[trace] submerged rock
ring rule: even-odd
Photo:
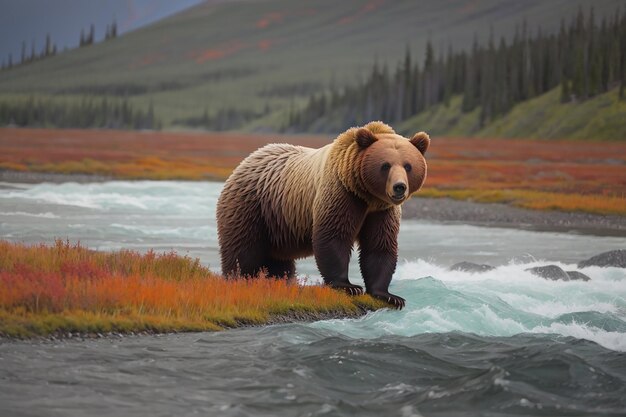
[[[481,272],[486,272],[495,269],[493,266],[485,264],[478,264],[470,262],[464,261],[452,265],[449,269],[451,270],[469,272],[474,272],[472,273]]]
[[[545,265],[547,266],[542,266],[525,269],[525,271],[528,271],[535,275],[546,279],[553,280],[558,280],[569,281],[570,277],[566,271],[556,265]]]
[[[578,271],[566,271],[571,281],[572,280],[576,280],[589,281],[590,279],[590,277]]]
[[[582,268],[590,266],[609,267],[613,267],[626,268],[626,249],[622,249],[618,250],[615,250],[602,253],[585,260],[578,263],[578,268]]]

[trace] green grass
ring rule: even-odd
[[[626,140],[626,100],[619,100],[617,89],[584,101],[565,103],[560,103],[560,89],[557,88],[541,96],[518,105],[504,117],[492,123],[478,132],[476,136],[491,137],[506,137],[558,139]]]
[[[243,129],[259,130],[281,124],[285,109],[293,100],[298,101],[311,93],[356,82],[369,71],[374,60],[394,66],[409,44],[414,56],[422,60],[425,43],[428,38],[443,51],[449,43],[457,50],[470,48],[475,33],[483,43],[492,28],[496,36],[512,36],[517,26],[526,18],[532,31],[540,25],[546,31],[557,31],[561,18],[569,19],[577,10],[577,5],[594,6],[597,18],[613,14],[621,0],[562,0],[525,2],[493,0],[474,2],[348,0],[339,2],[330,0],[269,0],[257,2],[232,1],[204,4],[108,42],[66,52],[35,63],[0,73],[0,100],[11,93],[26,96],[33,94],[60,97],[68,95],[70,101],[81,95],[101,95],[103,90],[116,90],[118,96],[124,96],[124,89],[135,89],[128,98],[138,109],[153,100],[156,114],[167,128],[175,127],[174,120],[200,115],[206,107],[211,113],[225,107],[259,110],[268,105],[276,112],[262,121],[252,122]],[[211,49],[224,51],[222,58],[197,62],[198,53]],[[263,93],[308,84],[310,89],[294,93],[270,94]],[[265,28],[257,27],[258,21],[274,13],[279,17]],[[258,45],[271,41],[269,48],[263,49]],[[353,19],[345,23],[340,22],[347,18]]]
[[[556,88],[543,95],[516,105],[510,112],[480,128],[479,123],[479,108],[468,114],[461,111],[461,96],[454,97],[449,106],[439,105],[404,122],[398,127],[399,131],[406,133],[424,130],[435,136],[469,136],[495,138],[567,139],[579,139],[605,141],[615,141],[626,140],[626,100],[619,100],[617,88],[608,92],[584,101],[564,103],[560,103],[560,88]]]
[[[438,105],[415,116],[408,119],[395,128],[406,136],[418,131],[427,131],[432,137],[443,136],[470,136],[475,134],[479,128],[479,108],[469,113],[463,113],[461,109],[462,100],[462,96],[455,96],[450,101],[449,106],[442,105]]]

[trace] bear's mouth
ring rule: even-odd
[[[391,195],[390,198],[391,199],[393,203],[398,204],[402,203],[404,201],[405,197],[404,195],[399,196]]]

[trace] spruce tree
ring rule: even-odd
[[[409,46],[407,45],[405,54],[404,63],[402,70],[401,78],[402,86],[402,96],[401,109],[400,113],[401,115],[401,119],[405,119],[411,115],[411,103],[412,77],[412,65],[410,51]]]
[[[444,67],[444,72],[445,76],[444,85],[443,102],[446,107],[449,107],[451,98],[454,92],[455,82],[455,74],[454,61],[453,53],[451,45],[449,45],[446,59]]]
[[[51,55],[52,48],[50,35],[49,32],[46,36],[46,39],[44,52],[44,56],[48,56]]]
[[[477,83],[478,61],[478,42],[475,34],[471,55],[467,58],[466,74],[463,98],[462,109],[465,112],[471,112],[476,106],[476,100],[478,88]]]
[[[146,128],[151,129],[153,128],[155,123],[154,106],[152,99],[151,99],[149,103],[149,106],[146,118]]]
[[[570,101],[571,99],[571,94],[569,84],[570,84],[568,79],[564,77],[561,80],[561,101],[562,103],[566,103]]]

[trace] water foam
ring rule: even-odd
[[[511,336],[524,333],[553,334],[591,340],[607,348],[619,351],[626,351],[626,270],[617,268],[585,268],[583,272],[591,277],[591,281],[553,281],[542,279],[525,270],[546,263],[537,261],[525,263],[513,262],[484,273],[453,271],[423,260],[411,262],[406,261],[400,264],[390,290],[407,298],[406,308],[401,311],[388,310],[376,311],[358,319],[348,320],[333,320],[311,324],[318,327],[332,329],[348,336],[359,338],[373,338],[388,335],[412,336],[417,334],[458,331],[485,336]],[[567,270],[577,269],[575,265],[556,264]]]
[[[134,235],[147,236],[170,237],[179,238],[188,237],[201,238],[211,233],[215,233],[215,228],[211,226],[191,227],[156,227],[148,225],[133,225],[113,223],[112,222],[111,227],[123,230],[123,231],[132,233]]]
[[[0,216],[13,216],[30,217],[50,219],[57,219],[61,217],[55,214],[51,212],[39,213],[33,213],[21,211],[16,211],[14,212],[0,212]]]
[[[214,205],[221,188],[201,183],[194,183],[181,181],[161,183],[154,181],[139,181],[135,182],[119,181],[86,184],[70,183],[54,184],[48,183],[38,184],[26,189],[12,190],[0,193],[0,199],[10,200],[18,198],[37,201],[43,203],[77,207],[102,211],[126,209],[133,211],[157,211],[161,213],[173,212],[186,214],[205,211],[209,205]]]

